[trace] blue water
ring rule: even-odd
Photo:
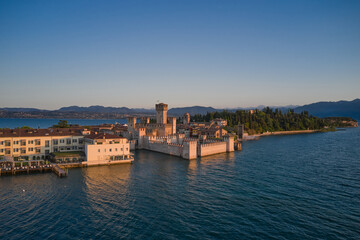
[[[343,131],[302,135],[264,137],[257,141],[250,141],[243,144],[243,151],[229,154],[222,154],[191,161],[147,151],[136,151],[134,164],[70,169],[68,178],[57,178],[53,173],[0,177],[0,239],[145,239],[360,239],[360,128]]]
[[[50,127],[59,122],[59,120],[67,120],[69,124],[78,124],[84,126],[93,125],[97,125],[105,123],[110,123],[112,124],[119,123],[123,124],[127,122],[126,119],[19,119],[15,118],[11,119],[5,118],[0,118],[0,128],[14,128],[18,127],[27,126],[34,128],[46,128]]]

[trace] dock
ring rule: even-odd
[[[52,166],[50,164],[46,164],[46,165],[31,166],[13,167],[14,166],[4,167],[0,168],[0,176],[5,175],[14,175],[22,173],[28,173],[26,174],[40,172],[47,172],[52,170]]]
[[[67,169],[62,168],[56,164],[47,164],[45,165],[16,167],[9,166],[11,167],[0,168],[0,176],[9,175],[25,174],[36,173],[53,172],[59,177],[63,177],[68,176],[68,172]]]
[[[56,164],[52,164],[52,171],[59,177],[63,177],[68,176],[68,171],[65,167],[64,169],[60,167],[60,166]]]

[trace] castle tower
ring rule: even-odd
[[[190,114],[189,113],[185,113],[183,119],[183,123],[184,125],[188,125],[190,122]]]
[[[158,124],[167,124],[167,117],[168,105],[163,103],[159,103],[161,104],[156,104],[156,113],[157,111],[156,119]]]
[[[141,123],[145,124],[149,124],[150,122],[150,117],[142,117],[141,119]]]
[[[172,134],[176,134],[176,119],[177,121],[176,117],[169,117],[168,119],[168,123],[172,125]]]
[[[223,138],[226,143],[226,148],[227,152],[233,152],[234,150],[234,136],[230,134],[227,135],[223,137]]]
[[[127,118],[128,126],[129,130],[131,130],[135,129],[136,123],[136,117],[129,117]]]
[[[244,129],[244,125],[242,124],[240,125],[238,125],[237,128],[237,134],[241,140],[242,138],[243,140]]]

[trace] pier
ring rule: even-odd
[[[44,164],[46,165],[35,166],[15,167],[1,167],[0,170],[0,176],[9,175],[13,175],[22,174],[27,173],[25,174],[36,173],[41,173],[53,171],[58,177],[63,177],[68,176],[68,172],[66,168],[62,168],[56,164]]]
[[[14,175],[22,173],[27,173],[27,174],[31,173],[42,172],[47,172],[52,170],[52,166],[49,164],[44,164],[46,165],[35,166],[11,167],[1,167],[0,170],[0,176],[5,175]]]
[[[15,161],[14,158],[10,157],[4,157],[4,158],[0,160],[0,176],[7,175],[28,174],[33,173],[54,172],[57,176],[62,177],[64,177],[68,175],[68,170],[64,167],[60,167],[59,165],[55,164],[48,163],[43,160],[35,160],[31,161],[23,160]]]
[[[60,166],[56,164],[52,164],[52,171],[59,177],[63,177],[68,176],[68,170],[65,168],[61,168]]]

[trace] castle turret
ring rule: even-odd
[[[136,117],[128,117],[127,119],[128,125],[128,129],[131,131],[135,129],[136,123],[136,119],[137,121]]]
[[[159,103],[161,104],[156,104],[156,110],[157,114],[156,119],[158,124],[167,124],[167,117],[168,105],[163,103]]]
[[[176,119],[177,121],[176,117],[169,117],[168,119],[168,123],[172,125],[172,134],[176,134]]]
[[[149,124],[150,122],[150,117],[142,117],[141,119],[141,123],[145,124]]]
[[[234,150],[234,136],[231,134],[227,134],[227,135],[223,137],[223,138],[226,143],[226,151],[229,152],[233,152]]]
[[[189,113],[185,113],[183,117],[183,124],[186,125],[190,123],[190,114]]]
[[[182,158],[190,160],[192,159],[196,159],[197,157],[197,141],[184,141],[183,144],[183,150],[181,156]]]

